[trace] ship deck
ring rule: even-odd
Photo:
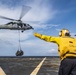
[[[4,73],[3,75],[5,74],[6,75],[58,75],[58,72],[60,61],[59,57],[45,57],[47,56],[38,57],[32,56],[34,57],[0,57],[0,66],[2,70]]]

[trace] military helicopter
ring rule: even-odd
[[[4,16],[0,16],[0,18],[8,20],[11,20],[11,22],[9,22],[3,25],[0,25],[0,29],[6,29],[15,30],[19,30],[19,48],[15,55],[18,56],[22,56],[24,53],[21,48],[20,39],[20,31],[24,32],[26,30],[34,29],[32,26],[26,23],[25,23],[21,20],[24,16],[31,8],[32,7],[27,6],[23,6],[22,9],[20,16],[18,20],[10,18]]]
[[[8,20],[10,20],[12,21],[3,25],[0,25],[0,29],[4,29],[17,30],[21,30],[23,33],[25,30],[34,29],[33,27],[26,23],[22,22],[22,20],[21,20],[24,16],[31,8],[32,7],[27,6],[23,6],[22,9],[21,14],[18,20],[6,17],[2,16],[0,16],[0,18]]]

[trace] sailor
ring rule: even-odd
[[[71,37],[69,30],[65,29],[63,29],[59,32],[59,36],[58,37],[52,36],[43,35],[35,32],[34,35],[36,37],[40,38],[40,39],[48,42],[52,42],[57,44],[58,46],[58,53],[60,57],[61,62],[60,65],[58,75],[76,75],[76,38]]]

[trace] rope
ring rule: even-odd
[[[19,45],[18,50],[21,50],[21,45],[20,41],[21,43],[20,38],[20,30],[18,30],[19,41],[18,39]]]

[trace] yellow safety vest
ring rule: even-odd
[[[61,61],[62,60],[68,56],[76,56],[76,39],[75,39],[71,37],[56,37],[43,35],[38,34],[36,35],[35,33],[35,36],[39,38],[48,42],[52,42],[57,44],[58,46],[58,52],[60,56]]]

